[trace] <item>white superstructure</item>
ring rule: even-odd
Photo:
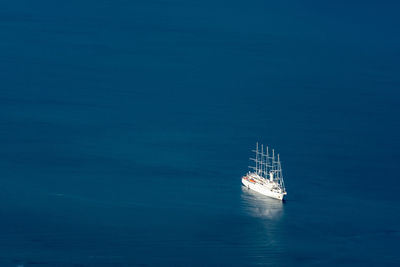
[[[256,146],[256,150],[252,150],[255,152],[256,156],[255,158],[249,158],[255,162],[255,166],[248,167],[253,170],[249,172],[244,176],[242,177],[242,181],[243,185],[250,189],[258,192],[262,194],[276,199],[283,200],[287,193],[285,189],[283,178],[281,165],[279,155],[279,153],[276,158],[274,149],[271,156],[267,146],[264,154],[263,144],[260,151],[259,146],[257,142]]]

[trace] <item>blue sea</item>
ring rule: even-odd
[[[220,1],[148,0],[53,1],[2,0],[0,6],[0,267],[127,266],[400,266],[400,25],[398,1],[331,1],[291,0]],[[248,172],[249,158],[256,142],[268,145],[280,154],[288,196],[285,203],[264,197],[241,186],[241,176]]]

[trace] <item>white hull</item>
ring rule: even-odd
[[[253,183],[243,178],[242,177],[242,182],[244,186],[266,196],[276,199],[280,200],[284,200],[283,199],[286,194],[287,193],[280,193],[271,191],[271,189],[258,183]]]

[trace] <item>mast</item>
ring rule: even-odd
[[[272,149],[272,171],[275,171],[276,170],[275,161],[275,156],[274,149]]]
[[[277,158],[277,181],[280,186],[281,184],[281,177],[280,162],[280,158],[278,153]]]
[[[256,162],[255,160],[256,168],[256,173],[258,173],[258,142],[256,142]]]
[[[278,171],[279,183],[281,187],[283,190],[284,192],[285,190],[285,189],[283,177],[281,164],[280,160],[279,155],[278,153]]]
[[[268,172],[269,174],[268,170],[269,164],[269,158],[268,145],[266,148],[266,157],[265,162],[266,160],[265,172],[265,176],[268,177]]]
[[[270,180],[273,181],[275,180],[276,169],[275,154],[274,149],[272,149],[272,161],[271,163]]]
[[[261,164],[259,172],[263,177],[263,156],[264,158],[263,149],[263,144],[261,144],[261,155],[260,166]]]
[[[255,167],[251,166],[248,167],[252,169],[253,169],[255,173],[258,173],[259,171],[259,164],[258,153],[259,155],[258,148],[258,141],[256,144],[256,150],[252,150],[252,152],[255,152],[256,156],[255,158],[251,158],[249,159],[255,162]]]

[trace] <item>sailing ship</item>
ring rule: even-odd
[[[251,158],[249,159],[255,162],[255,166],[249,166],[250,170],[246,175],[242,177],[242,182],[244,186],[257,192],[262,194],[282,201],[287,194],[284,183],[283,179],[282,170],[279,154],[278,153],[276,158],[274,149],[272,149],[272,154],[269,153],[269,149],[270,148],[266,147],[265,152],[262,144],[260,150],[257,142],[256,145],[256,149],[251,151],[255,153],[255,158]]]

